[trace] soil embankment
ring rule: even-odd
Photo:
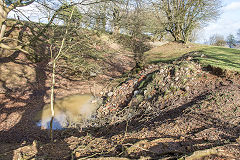
[[[203,69],[200,65],[190,61],[177,61],[172,64],[160,63],[156,65],[151,65],[138,73],[127,77],[121,84],[110,91],[106,89],[107,83],[103,83],[105,75],[101,75],[89,81],[73,81],[57,75],[56,93],[58,97],[79,93],[89,93],[92,86],[96,88],[94,92],[98,93],[103,92],[104,98],[104,105],[99,108],[95,118],[88,122],[91,127],[85,128],[81,131],[76,128],[71,128],[61,131],[55,131],[55,142],[49,143],[48,130],[42,130],[33,123],[32,119],[36,112],[42,109],[45,104],[49,102],[49,92],[51,79],[47,61],[35,64],[23,62],[23,57],[18,57],[14,61],[1,63],[0,132],[0,159],[16,159],[20,157],[27,159],[48,159],[95,158],[102,157],[124,157],[130,159],[136,159],[140,158],[151,159],[171,158],[176,159],[200,150],[211,149],[202,159],[236,159],[240,157],[239,141],[240,131],[240,81],[239,74],[232,73],[226,76],[217,76]]]

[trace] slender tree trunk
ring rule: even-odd
[[[0,31],[1,29],[0,34],[0,40],[3,38],[6,30],[6,26],[7,14],[8,14],[6,8],[4,7],[6,7],[4,2],[2,1],[4,0],[0,0]]]
[[[6,30],[6,21],[1,19],[0,22],[0,26],[1,30],[0,35],[0,40],[3,38]]]
[[[52,49],[50,49],[51,51],[51,58],[53,59],[52,74],[52,79],[51,96],[51,100],[50,104],[51,110],[51,115],[52,115],[50,123],[50,137],[52,142],[53,140],[53,122],[55,114],[54,109],[54,93],[55,81],[55,77],[56,63],[60,56],[61,56],[63,48],[65,43],[66,37],[68,33],[70,22],[72,18],[73,13],[75,8],[73,8],[70,16],[69,21],[66,28],[64,36],[62,40],[60,48],[56,56],[57,57],[53,57]]]
[[[51,110],[51,115],[52,115],[50,123],[50,138],[52,142],[53,140],[53,122],[55,114],[54,107],[54,95],[55,79],[55,71],[56,65],[56,61],[54,58],[53,62],[52,73],[52,79],[51,94],[51,104],[50,102]],[[52,53],[51,54],[52,56]]]

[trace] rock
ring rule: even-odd
[[[78,159],[81,155],[81,153],[77,152],[75,154],[76,159],[77,157]]]
[[[176,76],[175,81],[178,81],[179,79],[179,77],[177,77]]]
[[[139,92],[140,91],[136,90],[134,92],[134,96],[136,96]]]
[[[189,91],[190,87],[188,86],[187,86],[183,88],[187,91]]]
[[[109,98],[110,97],[113,95],[113,92],[110,92],[107,94]]]
[[[181,90],[185,91],[189,91],[190,87],[188,86],[184,86],[186,87],[181,88]]]
[[[144,90],[144,95],[146,95],[147,91],[148,90]]]
[[[90,72],[90,76],[92,77],[96,77],[98,75],[94,72]]]
[[[188,56],[186,60],[188,61],[192,60],[192,57],[189,56],[189,58]]]

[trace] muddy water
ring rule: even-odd
[[[80,123],[87,119],[91,118],[92,115],[96,110],[99,105],[99,101],[96,100],[92,95],[86,94],[84,95],[75,95],[64,98],[56,101],[54,106],[55,112],[55,116],[53,122],[53,129],[62,129],[70,126],[73,124]],[[50,104],[46,104],[48,105],[44,106],[43,110],[36,114],[35,121],[36,121],[38,126],[39,126],[43,129],[48,129],[50,128],[51,114]]]

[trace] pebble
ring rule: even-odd
[[[92,77],[96,77],[98,75],[94,72],[90,72],[90,76]]]
[[[190,87],[188,86],[187,85],[184,89],[187,91],[189,91]]]
[[[135,90],[134,92],[134,96],[136,96],[139,92],[139,90]]]
[[[113,95],[113,92],[110,92],[107,94],[109,98],[110,97]]]

